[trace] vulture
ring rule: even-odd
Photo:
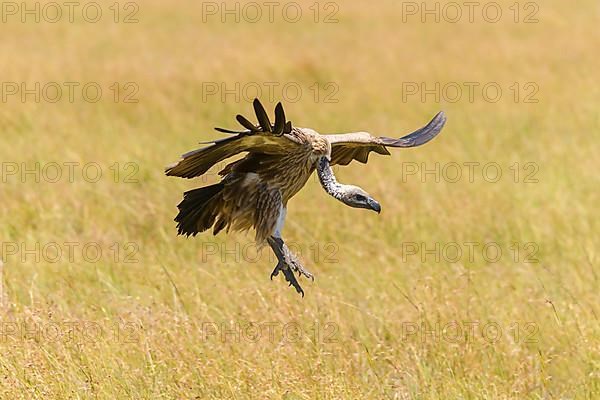
[[[419,146],[432,140],[442,129],[446,121],[444,113],[440,112],[425,126],[401,138],[393,138],[362,132],[323,135],[312,129],[293,126],[286,118],[282,104],[276,104],[274,124],[270,122],[268,115],[259,100],[255,98],[253,105],[258,124],[254,124],[242,115],[235,116],[243,130],[215,129],[230,136],[204,143],[210,145],[183,154],[181,160],[167,167],[166,175],[191,179],[201,176],[217,163],[242,153],[247,153],[243,157],[229,163],[218,173],[222,177],[219,183],[187,191],[178,205],[179,212],[175,218],[179,235],[193,236],[212,228],[214,235],[223,230],[245,231],[253,227],[257,245],[269,244],[278,261],[271,275],[271,280],[281,272],[288,284],[304,297],[304,292],[294,274],[315,280],[313,276],[289,249],[282,237],[288,202],[305,184],[315,169],[324,192],[350,207],[367,209],[380,213],[381,205],[364,190],[357,186],[339,183],[332,169],[333,165],[347,165],[355,160],[366,164],[371,151],[383,155],[390,155],[388,148],[403,148]]]

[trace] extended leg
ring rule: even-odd
[[[298,293],[304,296],[304,292],[297,280],[293,272],[297,272],[299,276],[303,275],[308,278],[314,280],[314,276],[304,268],[296,256],[292,253],[284,242],[280,237],[271,236],[267,241],[274,252],[278,260],[278,262],[271,275],[271,279],[281,271],[289,285],[294,287]]]
[[[274,234],[266,240],[267,241],[278,259],[278,262],[271,275],[271,279],[279,274],[280,270],[283,273],[286,280],[290,286],[294,286],[297,292],[302,294],[304,297],[304,293],[293,273],[294,272],[298,272],[299,276],[303,275],[314,280],[314,276],[309,271],[305,270],[298,259],[289,249],[281,237],[281,233],[284,224],[286,213],[286,208],[281,205],[276,227]]]

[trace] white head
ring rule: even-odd
[[[340,184],[338,188],[338,193],[339,197],[335,196],[345,204],[351,207],[358,208],[362,208],[372,210],[378,213],[382,212],[381,211],[381,207],[379,203],[366,192],[358,186]]]

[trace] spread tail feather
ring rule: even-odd
[[[225,185],[219,182],[218,184],[191,190],[184,193],[184,197],[178,206],[179,212],[175,219],[177,223],[178,235],[195,236],[197,233],[205,231],[213,225],[219,212],[213,201],[218,201],[219,195]]]

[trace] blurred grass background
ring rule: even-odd
[[[500,1],[505,16],[499,23],[488,23],[476,11],[475,22],[422,22],[418,15],[402,19],[402,2],[336,2],[338,23],[315,23],[311,1],[299,1],[304,17],[290,24],[276,11],[274,21],[222,23],[219,15],[203,17],[203,2],[146,0],[138,3],[137,24],[114,23],[111,2],[100,2],[104,16],[99,23],[87,23],[76,14],[74,23],[23,22],[9,14],[0,26],[2,83],[97,82],[104,91],[98,103],[84,102],[76,89],[75,101],[48,102],[9,96],[0,108],[0,159],[4,167],[0,192],[0,239],[3,244],[0,398],[332,398],[448,399],[453,398],[594,398],[600,395],[600,346],[598,272],[598,145],[600,122],[598,2],[585,0],[576,5],[558,0],[538,2],[537,24],[514,23],[509,1]],[[303,280],[304,300],[278,278],[268,281],[274,262],[266,254],[255,261],[225,251],[251,246],[252,235],[238,234],[177,238],[173,219],[183,191],[209,182],[165,178],[162,168],[202,141],[217,137],[214,126],[235,127],[234,114],[252,115],[249,99],[205,95],[206,83],[224,84],[229,89],[255,82],[265,89],[265,82],[294,83],[304,88],[299,101],[289,102],[277,88],[273,99],[262,96],[269,109],[283,99],[289,120],[325,133],[361,130],[394,137],[419,127],[442,108],[450,120],[440,137],[422,148],[395,151],[392,158],[372,156],[368,166],[358,164],[336,169],[340,181],[363,187],[383,204],[382,215],[344,207],[324,193],[314,178],[290,204],[284,237],[299,246],[307,268],[317,275],[314,284]],[[504,94],[497,103],[485,101],[478,90],[472,103],[465,95],[457,102],[402,95],[405,83],[498,82]],[[486,182],[478,168],[474,183],[464,179],[456,183],[402,175],[403,162],[431,167],[456,162],[498,163],[504,175],[497,183]],[[462,256],[457,262],[405,255],[402,244],[500,243],[504,252],[500,262],[487,262],[477,250],[473,262]],[[36,164],[79,162],[72,183],[64,177],[55,183],[6,174],[8,165],[32,168]],[[435,327],[455,323],[497,324],[504,331],[496,342],[478,333],[463,340],[446,340]],[[207,326],[244,326],[248,323],[275,325],[278,335],[253,342],[244,337],[207,335]],[[27,256],[25,249],[65,242],[77,242],[74,259]],[[536,104],[515,101],[509,87],[516,82],[537,84]],[[135,83],[137,103],[113,102],[112,83]],[[511,165],[535,164],[537,183],[513,182]],[[69,324],[106,327],[101,333],[65,338]],[[81,177],[81,166],[96,162],[104,174],[96,184]],[[96,263],[82,258],[82,246],[94,242],[104,251]],[[302,333],[298,341],[282,337],[281,328],[296,323]],[[524,244],[535,243],[537,263],[524,263]],[[323,101],[330,81],[336,86],[335,104]],[[522,249],[516,262],[509,248],[514,242]],[[320,22],[332,9],[319,2]],[[120,18],[134,10],[120,3]],[[16,255],[6,254],[12,243],[20,246]],[[318,102],[309,87],[320,87]],[[124,182],[132,170],[134,182]]]

